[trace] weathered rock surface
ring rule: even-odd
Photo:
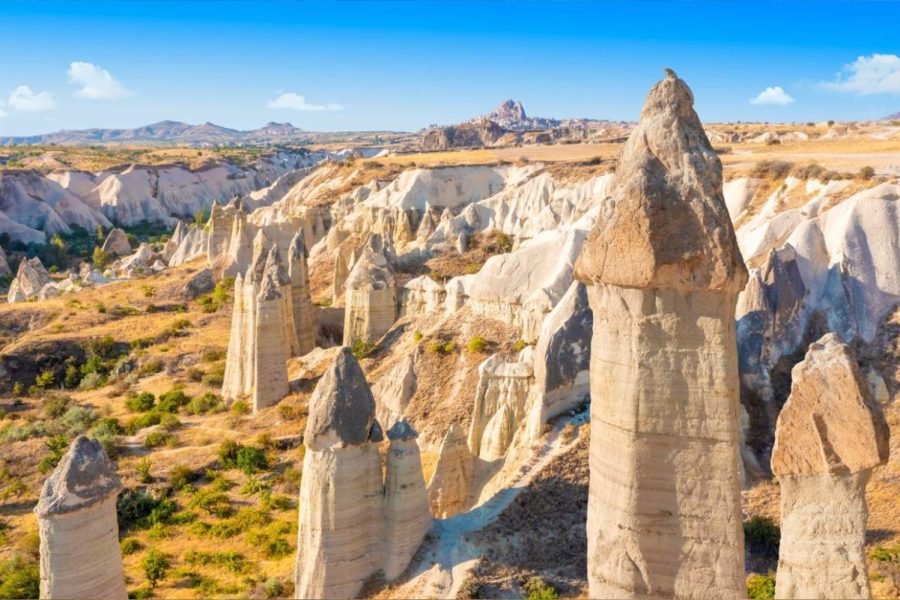
[[[351,345],[358,340],[373,344],[390,329],[396,319],[397,311],[397,294],[393,271],[384,254],[375,250],[367,245],[353,267],[345,283],[345,306],[344,345]]]
[[[132,249],[126,233],[121,228],[114,228],[109,233],[101,249],[114,257],[125,256],[131,254]]]
[[[473,462],[474,458],[468,447],[466,431],[457,424],[453,424],[445,436],[440,448],[438,461],[428,486],[428,496],[432,514],[438,518],[447,518],[468,508],[470,501],[470,486],[472,482],[474,466]]]
[[[295,354],[304,355],[313,350],[315,346],[316,326],[314,310],[311,298],[307,261],[308,253],[302,231],[294,236],[288,251],[288,275],[290,282],[291,310],[295,330],[296,344]]]
[[[531,350],[526,348],[519,360],[507,362],[499,355],[491,356],[478,367],[479,381],[476,389],[474,410],[468,436],[468,445],[472,455],[489,462],[503,458],[521,424],[525,421],[527,400],[533,380],[533,374]]]
[[[781,483],[781,536],[776,593],[776,598],[871,598],[865,556],[865,539],[867,515],[865,488],[873,468],[888,462],[888,427],[850,348],[842,343],[835,334],[829,334],[810,346],[805,360],[794,367],[791,394],[778,417],[771,469]]]
[[[0,275],[7,275],[11,274],[11,269],[10,269],[6,255],[3,249],[0,247]]]
[[[267,251],[267,242],[261,231],[256,237],[252,264],[243,275],[237,275],[234,288],[234,304],[222,394],[225,399],[251,398],[255,411],[275,404],[289,392],[286,361],[292,345],[288,336],[294,334],[293,322],[290,318],[290,286],[276,248],[272,246]]]
[[[735,300],[747,277],[722,194],[721,163],[709,143],[693,106],[693,95],[685,83],[671,72],[649,92],[639,123],[620,154],[610,213],[589,235],[576,266],[576,276],[587,284],[594,325],[591,352],[591,471],[588,516],[588,576],[591,597],[669,597],[737,598],[745,596],[739,472],[738,381],[734,318]]]
[[[375,418],[375,402],[361,369],[349,349],[344,347],[331,368],[323,375],[310,400],[310,411],[304,438],[306,449],[301,487],[296,569],[295,596],[303,598],[351,598],[357,595],[368,577],[381,569],[389,579],[403,572],[430,524],[415,433],[408,426],[398,425],[392,429],[387,468],[387,484],[383,478],[378,444],[383,440],[382,430]]]
[[[116,501],[121,484],[115,468],[100,443],[80,436],[73,443],[43,487],[35,512],[38,518],[40,537],[40,597],[67,599],[125,599],[127,594],[118,537]]]
[[[7,297],[9,303],[22,302],[36,298],[41,290],[48,284],[52,282],[49,272],[46,270],[38,257],[28,259],[24,259],[20,262],[16,276],[11,283]]]

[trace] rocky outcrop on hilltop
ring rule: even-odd
[[[305,598],[349,598],[357,596],[368,577],[381,570],[389,580],[405,569],[430,524],[414,431],[404,422],[391,428],[387,465],[387,482],[383,477],[378,446],[384,435],[375,417],[375,403],[364,374],[349,349],[345,347],[319,382],[310,400],[310,412],[304,437],[305,451],[301,488],[294,595]]]
[[[778,417],[771,469],[781,484],[781,533],[776,591],[777,598],[871,598],[865,551],[867,512],[865,489],[873,468],[888,461],[889,435],[888,427],[850,348],[842,343],[836,335],[829,334],[810,346],[804,360],[794,367],[791,394]]]
[[[473,123],[465,123],[457,125],[433,129],[426,132],[422,140],[422,149],[428,151],[438,151],[459,148],[493,146],[507,134],[507,130],[490,119],[483,119]]]
[[[233,312],[222,393],[225,399],[251,398],[255,411],[275,404],[289,392],[286,360],[290,357],[291,338],[295,333],[292,320],[288,320],[290,305],[290,284],[274,245],[267,250],[267,241],[261,232],[254,242],[254,256],[250,268],[235,279]]]
[[[671,71],[649,91],[639,123],[620,154],[610,215],[591,232],[576,266],[576,276],[587,285],[594,325],[590,366],[591,408],[590,496],[588,511],[588,575],[591,597],[702,597],[735,598],[744,596],[744,561],[738,453],[738,380],[734,317],[736,297],[748,278],[723,198],[721,163],[708,141],[693,106],[693,96],[687,85]]]
[[[22,302],[37,298],[39,294],[44,287],[52,282],[49,272],[44,267],[38,256],[30,259],[24,259],[20,262],[16,276],[11,283],[7,297],[9,303]]]
[[[40,538],[40,597],[54,599],[125,599],[127,594],[118,537],[116,502],[121,485],[116,469],[99,442],[79,435],[43,487],[38,504],[34,509],[38,519]]]
[[[344,284],[345,306],[344,345],[351,345],[358,340],[368,343],[374,343],[392,327],[397,315],[397,293],[393,270],[384,255],[369,244],[363,250],[361,255],[354,265]]]
[[[114,257],[126,256],[132,252],[131,244],[128,240],[127,234],[120,228],[114,228],[109,233],[102,247],[103,251]]]

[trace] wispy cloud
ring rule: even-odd
[[[304,97],[295,93],[288,92],[281,94],[274,99],[267,102],[267,107],[271,109],[285,109],[299,111],[310,111],[314,112],[323,111],[338,111],[343,110],[343,106],[335,103],[331,103],[323,105],[307,103]]]
[[[867,95],[887,93],[892,94],[900,94],[900,56],[892,54],[876,54],[869,56],[860,56],[854,62],[844,66],[833,82],[825,82],[820,85],[825,88],[836,91],[855,93],[859,95]]]
[[[767,88],[761,92],[755,97],[750,100],[750,104],[786,106],[794,102],[794,98],[787,94],[781,86],[772,86]]]
[[[133,93],[127,89],[108,71],[97,65],[91,63],[75,61],[70,63],[68,71],[69,82],[81,86],[76,95],[83,98],[102,100],[120,99],[131,95]]]
[[[9,98],[8,103],[9,107],[17,111],[28,112],[38,112],[55,109],[56,105],[52,95],[48,92],[36,92],[26,85],[20,85],[14,89]]]

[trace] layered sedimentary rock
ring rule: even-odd
[[[466,430],[458,424],[453,423],[442,441],[436,466],[428,485],[428,496],[432,514],[438,518],[446,518],[465,510],[470,502],[470,486],[472,482],[474,466],[473,457],[467,444]]]
[[[385,577],[388,581],[394,579],[404,571],[430,528],[433,519],[429,509],[428,498],[415,431],[406,420],[400,420],[388,430],[389,447],[386,460],[384,522],[386,530],[384,554],[385,562],[383,568]]]
[[[40,537],[40,597],[67,599],[126,599],[127,594],[118,537],[116,502],[121,486],[115,467],[99,442],[79,436],[73,443],[43,487],[35,512],[38,518]]]
[[[102,247],[103,251],[113,256],[125,256],[131,253],[132,249],[125,232],[119,228],[114,228],[109,233]]]
[[[745,595],[739,473],[738,380],[734,318],[736,296],[748,279],[723,198],[721,165],[693,108],[693,96],[687,85],[669,70],[666,77],[649,92],[638,125],[621,151],[609,215],[590,233],[576,267],[576,277],[587,285],[594,324],[591,352],[591,439],[588,520],[588,574],[591,597],[737,598]]]
[[[871,598],[865,558],[865,539],[867,515],[865,488],[873,468],[887,462],[889,449],[888,427],[850,348],[842,343],[835,334],[829,334],[810,346],[804,360],[793,368],[791,393],[778,418],[771,466],[781,485],[781,536],[775,598]]]
[[[414,431],[401,425],[394,429],[388,460],[388,481],[385,487],[378,447],[384,436],[375,417],[375,403],[361,368],[346,346],[319,382],[310,400],[310,411],[304,438],[306,449],[301,487],[294,596],[304,598],[351,598],[357,595],[368,577],[380,570],[392,577],[403,571],[427,529],[425,495]]]
[[[255,411],[275,404],[289,392],[286,363],[291,348],[289,336],[294,334],[293,326],[288,313],[289,305],[284,294],[289,293],[288,280],[275,247],[266,250],[267,242],[261,231],[255,240],[254,259],[245,274],[239,274],[235,281],[233,313],[222,394],[225,399],[251,398]]]
[[[290,281],[291,313],[295,330],[296,345],[295,354],[304,355],[313,350],[315,346],[316,325],[313,305],[311,297],[307,262],[308,252],[302,231],[296,234],[291,243],[288,253],[288,277]]]
[[[383,253],[379,252],[367,245],[353,267],[345,283],[345,310],[344,345],[351,345],[358,340],[373,344],[390,329],[396,319],[397,307],[397,294],[393,271]]]
[[[20,262],[16,276],[11,283],[7,297],[9,303],[21,302],[36,298],[43,287],[52,281],[49,273],[44,267],[39,258],[35,257],[30,259],[24,259]]]

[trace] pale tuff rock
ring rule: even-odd
[[[169,257],[167,265],[171,267],[180,265],[202,256],[206,255],[208,244],[208,232],[203,228],[194,226],[187,229],[179,242]]]
[[[11,274],[11,272],[6,255],[3,249],[0,247],[0,275],[6,275]]]
[[[99,442],[79,435],[43,487],[40,499],[34,510],[38,518],[40,537],[40,597],[68,599],[125,599],[127,595],[118,538],[116,499],[121,486],[115,467]]]
[[[408,355],[387,373],[371,388],[376,401],[376,414],[378,422],[390,430],[395,424],[402,419],[407,407],[415,392],[417,380],[415,366],[417,356],[415,352]]]
[[[543,322],[537,344],[534,348],[534,384],[528,410],[528,420],[529,438],[535,442],[540,436],[543,424],[567,411],[574,409],[589,398],[589,383],[590,351],[593,322],[586,285],[574,281],[569,289]]]
[[[179,220],[176,224],[172,234],[165,244],[163,252],[163,257],[167,260],[172,256],[187,234],[187,227],[184,222]]]
[[[810,346],[803,362],[794,367],[791,394],[778,417],[775,446],[772,455],[772,469],[781,484],[781,535],[776,593],[776,598],[871,598],[865,556],[865,538],[867,515],[865,488],[873,468],[888,462],[889,429],[851,350],[834,334],[829,334]]]
[[[668,76],[650,90],[641,113],[641,121],[627,141],[618,160],[616,181],[611,191],[616,201],[611,216],[591,232],[579,261],[577,276],[583,280],[633,288],[654,288],[690,291],[705,290],[740,291],[746,281],[746,272],[723,197],[721,162],[709,143],[693,106],[693,95],[687,85],[675,76]]]
[[[9,289],[7,298],[9,303],[23,302],[37,297],[39,293],[46,285],[51,283],[52,280],[49,273],[44,267],[39,258],[35,257],[30,259],[24,259],[20,262],[16,276],[11,283]]]
[[[323,375],[310,400],[310,412],[304,437],[306,447],[299,503],[298,551],[295,572],[295,596],[303,598],[351,598],[358,594],[365,580],[380,569],[394,577],[405,569],[429,525],[424,495],[420,463],[414,433],[401,426],[394,426],[388,457],[386,486],[383,477],[378,444],[384,437],[375,417],[375,403],[362,371],[349,349],[344,347],[338,355],[333,366]]]
[[[386,580],[393,580],[404,571],[430,528],[433,520],[429,507],[419,450],[416,440],[417,434],[406,420],[400,420],[386,432],[390,442],[387,455],[385,482],[385,524],[384,573]]]
[[[473,456],[488,462],[504,458],[514,436],[525,419],[527,398],[533,381],[533,372],[530,350],[522,361],[505,362],[500,355],[491,356],[478,367],[479,375],[471,424],[468,436],[468,446]]]
[[[474,468],[474,458],[468,447],[466,432],[460,425],[453,423],[442,441],[434,472],[428,485],[428,497],[432,514],[438,518],[447,518],[467,509],[470,503],[470,487],[472,483]]]
[[[207,254],[208,263],[212,265],[223,258],[228,253],[235,220],[238,213],[242,212],[239,198],[235,198],[224,206],[217,203],[213,204],[210,215]]]
[[[345,282],[350,273],[356,259],[354,251],[343,247],[338,249],[336,254],[333,274],[332,305],[338,305],[344,296]]]
[[[423,275],[407,282],[402,289],[401,301],[403,314],[412,315],[419,315],[442,310],[444,306],[445,296],[444,287],[429,276]]]
[[[345,306],[344,345],[351,345],[358,340],[371,343],[376,341],[390,329],[396,319],[397,309],[397,294],[393,271],[384,255],[367,246],[349,274],[345,283]]]
[[[593,319],[590,377],[591,399],[591,469],[587,528],[589,594],[593,597],[658,597],[737,598],[745,595],[739,473],[738,380],[734,318],[736,296],[747,277],[722,196],[721,165],[705,136],[686,84],[670,72],[648,95],[639,124],[626,143],[619,161],[610,215],[591,232],[576,266],[577,277],[587,284]]]
[[[132,249],[125,232],[119,228],[114,228],[109,233],[102,247],[103,251],[113,256],[125,256],[131,253]]]
[[[254,410],[274,405],[289,392],[286,363],[291,349],[290,335],[294,334],[293,323],[290,319],[289,288],[287,277],[274,247],[267,250],[265,236],[259,231],[254,244],[254,258],[246,273],[235,278],[234,305],[222,394],[225,399],[252,398]]]
[[[296,345],[296,354],[302,356],[313,350],[315,346],[316,324],[311,297],[307,261],[308,253],[302,232],[298,232],[292,241],[288,253],[288,275],[290,282],[291,310],[295,329]]]
[[[234,218],[230,239],[226,256],[222,260],[222,268],[224,276],[235,276],[239,273],[243,273],[248,267],[254,255],[253,252],[254,228],[248,221],[245,213],[238,211]]]

